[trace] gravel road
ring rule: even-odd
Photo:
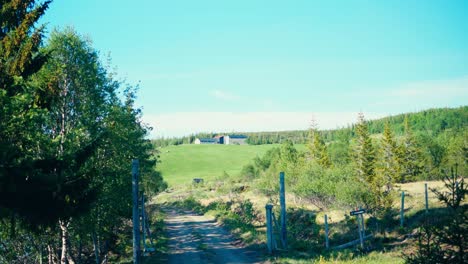
[[[165,211],[167,216],[165,221],[167,232],[169,239],[169,249],[168,262],[172,264],[187,263],[193,264],[204,263],[233,263],[262,263],[259,259],[257,252],[253,251],[241,246],[229,233],[212,218],[205,216],[196,214],[190,211],[179,210],[172,208],[166,208]]]

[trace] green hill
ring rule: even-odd
[[[256,156],[262,156],[269,149],[278,145],[259,145],[255,146],[251,145],[195,145],[185,145],[171,146],[160,149],[160,155],[158,169],[170,186],[181,184],[186,184],[191,182],[193,178],[202,178],[207,180],[223,176],[224,172],[233,175],[239,173],[244,165],[250,162]]]
[[[189,137],[177,139],[162,139],[153,141],[155,147],[170,144],[177,144],[160,148],[160,163],[157,167],[167,182],[173,186],[179,184],[190,183],[193,178],[203,178],[207,180],[223,176],[225,172],[231,175],[236,175],[241,171],[243,166],[251,162],[255,156],[262,156],[268,150],[287,139],[297,144],[304,144],[308,137],[308,131],[285,131],[281,132],[244,133],[249,136],[248,141],[251,145],[200,145],[182,144],[193,141]],[[397,139],[403,134],[403,123],[405,116],[407,116],[419,149],[425,172],[420,177],[426,179],[438,179],[443,175],[442,170],[458,164],[460,171],[464,174],[466,167],[463,158],[466,152],[466,143],[468,112],[468,106],[456,108],[432,109],[420,112],[396,115],[368,122],[369,131],[374,139],[374,146],[379,152],[380,137],[384,124],[388,122]],[[350,145],[355,135],[354,126],[335,130],[321,131],[323,140],[327,143],[329,155],[332,163],[336,165],[344,165],[351,162]],[[203,137],[210,137],[214,135],[204,134]],[[298,145],[299,150],[305,145]]]

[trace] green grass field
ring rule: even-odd
[[[201,178],[208,180],[221,176],[226,172],[230,175],[235,175],[241,172],[242,167],[250,162],[257,156],[262,156],[270,149],[277,145],[181,145],[167,147],[160,149],[160,162],[157,167],[170,186],[191,183],[193,178]]]

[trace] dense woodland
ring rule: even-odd
[[[131,232],[126,231],[131,215],[131,159],[139,158],[144,191],[153,193],[164,188],[163,178],[154,170],[155,162],[152,144],[145,138],[149,129],[141,121],[141,111],[134,106],[136,88],[116,79],[113,72],[101,62],[98,51],[93,48],[91,42],[71,28],[52,30],[48,38],[44,39],[45,27],[36,23],[47,9],[51,1],[41,1],[37,4],[34,0],[12,1],[0,0],[0,219],[0,263],[100,263],[115,256],[124,255],[126,247],[131,243]]]

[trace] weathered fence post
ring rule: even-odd
[[[400,220],[400,227],[403,227],[404,225],[404,201],[405,195],[404,191],[402,191],[401,196],[401,203]]]
[[[364,241],[366,236],[365,233],[365,227],[364,218],[364,214],[362,214],[360,215],[362,230],[361,228],[363,239]],[[361,210],[362,210],[362,207],[358,208]]]
[[[285,177],[284,172],[280,172],[280,197],[281,217],[280,215],[281,230],[280,234],[282,245],[284,249],[287,249],[287,237],[286,216],[286,212],[285,191]]]
[[[140,263],[139,259],[140,257],[140,235],[139,214],[139,203],[138,198],[139,188],[138,183],[139,165],[139,161],[135,158],[132,162],[132,181],[133,215],[133,262],[136,264]]]
[[[359,214],[356,215],[358,224],[359,239],[362,250],[364,247],[364,241],[362,229],[361,224],[361,219]]]
[[[428,212],[428,206],[429,208],[428,203],[428,190],[427,183],[425,183],[425,203],[426,215]]]
[[[273,241],[274,237],[273,234],[272,215],[272,211],[273,205],[271,204],[266,204],[265,209],[266,207],[266,218],[267,232],[266,230],[267,236],[267,243],[268,253],[271,254],[273,250]]]
[[[326,214],[324,215],[325,227],[325,243],[326,249],[329,249],[329,235],[328,218]]]

